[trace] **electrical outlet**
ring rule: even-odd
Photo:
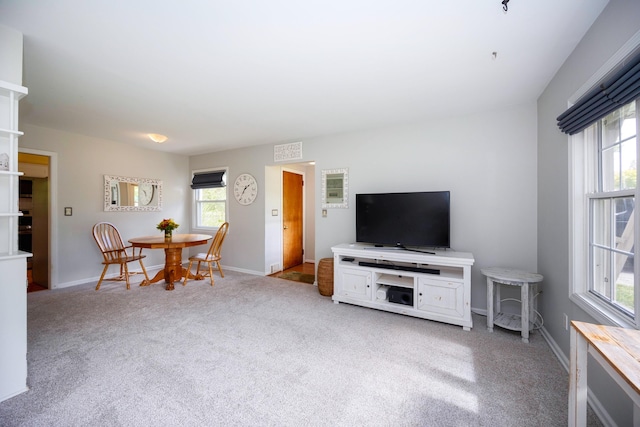
[[[569,319],[567,315],[568,314],[563,313],[564,323],[565,330],[569,330]]]

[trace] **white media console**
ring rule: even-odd
[[[461,326],[467,331],[472,328],[471,307],[471,267],[474,262],[473,254],[443,250],[435,250],[430,253],[415,252],[401,249],[376,247],[371,245],[357,244],[341,244],[331,248],[334,255],[334,292],[332,298],[336,304],[342,302]]]

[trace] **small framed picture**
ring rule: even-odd
[[[72,207],[65,207],[64,210],[64,215],[67,216],[72,216]]]

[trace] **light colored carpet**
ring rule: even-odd
[[[468,333],[460,327],[334,302],[318,293],[317,288],[275,278],[253,276],[229,271],[211,287],[208,281],[192,281],[169,292],[159,283],[146,288],[135,285],[127,292],[123,283],[105,282],[97,293],[93,283],[72,288],[28,294],[28,358],[30,391],[0,403],[0,425],[6,426],[383,426],[566,426],[568,377],[538,332],[533,333],[530,344],[521,343],[519,334],[496,329],[494,333],[486,332],[486,318],[474,315],[474,328]]]

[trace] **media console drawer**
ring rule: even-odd
[[[421,310],[453,316],[464,316],[464,282],[431,280],[420,277],[418,285],[418,303],[417,308]]]
[[[336,272],[334,268],[334,290],[335,288],[336,277],[342,285],[339,290],[340,294],[347,297],[359,299],[371,299],[371,284],[372,272],[355,269],[343,268],[338,273],[340,277],[336,276]]]
[[[462,326],[466,331],[472,328],[470,297],[471,268],[474,262],[473,254],[449,251],[434,251],[428,254],[394,249],[390,250],[357,244],[344,244],[332,247],[334,258],[334,293],[332,299],[337,304],[341,302]]]

